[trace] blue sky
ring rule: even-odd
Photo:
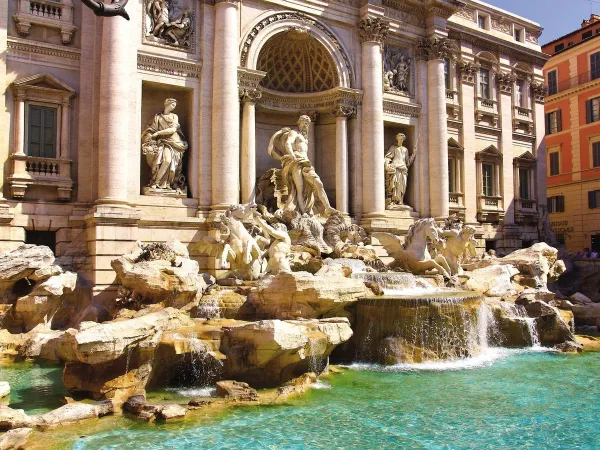
[[[585,18],[589,18],[590,11],[600,15],[600,0],[486,0],[482,0],[488,3],[524,17],[539,23],[545,29],[540,39],[540,44],[544,44],[570,32],[580,27],[581,21]]]

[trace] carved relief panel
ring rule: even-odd
[[[384,61],[383,84],[385,92],[397,93],[407,95],[412,97],[414,94],[414,78],[413,61],[410,55],[409,49],[403,47],[388,45],[384,45]]]
[[[143,37],[143,43],[163,47],[171,48],[192,53],[195,51],[195,41],[194,37],[196,22],[196,9],[194,0],[144,0],[143,4],[144,8]]]

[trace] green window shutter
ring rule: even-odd
[[[564,200],[564,196],[562,195],[557,197],[557,212],[563,212],[565,211]]]
[[[43,130],[42,129],[42,111],[40,107],[30,106],[29,110],[28,144],[28,155],[37,157],[41,155]]]
[[[588,206],[591,210],[592,209],[596,208],[596,198],[595,191],[588,191]]]
[[[549,213],[550,213],[554,212],[552,208],[552,197],[548,197],[547,200],[547,209]]]
[[[557,109],[557,130],[558,132],[562,131],[562,112],[560,108],[558,111]]]
[[[587,100],[585,104],[586,106],[586,123],[590,124],[593,120],[592,108],[593,108],[591,100]]]
[[[545,122],[546,134],[551,134],[550,119],[550,113],[546,113],[545,116]]]
[[[43,112],[44,139],[43,146],[43,151],[41,156],[48,158],[56,158],[56,109],[45,108]]]

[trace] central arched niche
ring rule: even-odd
[[[304,95],[314,97],[315,93],[327,91],[340,85],[340,78],[334,61],[326,47],[307,30],[293,27],[271,37],[260,50],[256,68],[267,73],[261,82],[262,87],[284,97],[288,95],[300,101]],[[311,115],[315,122],[313,135],[309,137],[310,145],[314,146],[314,150],[310,152],[311,160],[323,182],[330,201],[335,206],[335,118],[324,110]],[[280,163],[268,155],[267,148],[270,137],[282,127],[295,127],[300,113],[313,113],[318,112],[296,109],[282,110],[259,106],[256,117],[256,141],[257,149],[256,156],[257,178],[270,168],[280,167]]]
[[[278,34],[268,40],[260,51],[257,63],[257,69],[268,73],[260,84],[265,88],[276,91],[299,94],[304,93],[311,93],[329,90],[337,86],[338,75],[333,61],[325,47],[306,30],[293,28],[287,31]]]

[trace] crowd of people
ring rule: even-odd
[[[598,259],[600,256],[599,257],[599,252],[595,250],[590,250],[589,248],[585,248],[583,252],[583,253],[579,251],[574,254],[570,254],[569,256],[573,259]]]

